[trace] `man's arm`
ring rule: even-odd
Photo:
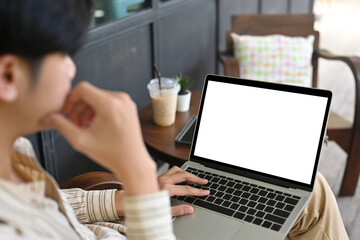
[[[142,137],[139,119],[138,118],[136,105],[127,94],[123,93],[104,91],[97,88],[86,82],[82,82],[77,85],[68,96],[61,113],[55,113],[49,116],[44,122],[60,131],[76,150],[83,153],[96,162],[110,170],[114,173],[121,177],[127,195],[131,196],[147,194],[158,192],[159,188],[156,177],[156,166],[147,151]]]
[[[115,198],[115,196],[118,191],[114,189],[109,190],[89,191],[85,191],[76,187],[71,189],[64,189],[60,190],[63,195],[67,200],[72,208],[79,222],[85,224],[85,223],[104,222],[119,220],[119,216],[117,213],[117,208]]]
[[[44,124],[55,128],[60,131],[76,150],[81,152],[119,176],[124,185],[124,189],[126,193],[125,203],[125,207],[133,210],[138,220],[138,224],[130,224],[134,221],[128,219],[130,225],[128,229],[130,233],[139,231],[138,226],[142,226],[141,230],[147,233],[151,230],[164,228],[166,224],[168,231],[161,236],[162,239],[175,239],[172,230],[169,197],[165,196],[165,192],[159,192],[159,186],[156,177],[156,165],[149,155],[143,141],[136,106],[129,96],[123,93],[116,93],[101,90],[87,83],[79,83],[68,96],[66,103],[61,113],[55,113],[44,120]],[[147,204],[147,198],[155,198],[164,203],[162,207],[156,208],[152,215],[156,219],[158,215],[162,221],[155,221],[150,225],[145,222],[149,219],[144,217],[142,211],[136,211],[141,209],[146,210]],[[153,235],[149,234],[145,239],[159,239],[158,235]],[[129,239],[136,239],[136,235],[128,234]],[[127,213],[131,217],[132,211],[125,210],[125,216]]]
[[[125,225],[127,226],[128,230],[126,234],[128,238],[133,240],[154,239],[164,239],[168,240],[175,239],[173,232],[171,221],[171,217],[170,202],[168,191],[163,190],[159,192],[146,195],[136,196],[125,196]]]
[[[87,191],[77,188],[73,188],[71,189],[62,189],[61,191],[73,209],[80,223],[92,223],[102,221],[111,221],[118,220],[120,216],[125,216],[124,205],[125,191],[110,190],[92,191]],[[175,166],[158,177],[158,182],[161,189],[168,191],[170,196],[184,196],[188,195],[197,196],[204,196],[209,194],[208,191],[182,185],[175,185],[182,182],[187,182],[200,184],[207,184],[207,179],[202,179]],[[172,216],[179,216],[192,213],[193,209],[191,205],[183,204],[171,208]]]

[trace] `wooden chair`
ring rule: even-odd
[[[61,189],[74,188],[80,188],[84,190],[98,190],[115,189],[119,190],[123,189],[122,183],[118,180],[114,174],[107,172],[102,172],[98,171],[98,172],[94,171],[96,172],[90,172],[79,175],[68,180],[61,184],[60,185]]]
[[[338,143],[341,148],[348,154],[346,166],[339,195],[344,196],[354,195],[359,177],[360,169],[360,58],[353,56],[349,57],[343,56],[337,56],[325,50],[319,50],[319,32],[314,30],[314,15],[310,14],[294,14],[292,15],[246,15],[232,16],[232,31],[240,35],[250,35],[261,36],[273,34],[280,34],[290,36],[301,36],[305,37],[311,34],[315,36],[313,56],[312,58],[313,74],[313,87],[317,87],[318,60],[320,57],[330,60],[338,60],[343,62],[350,67],[355,79],[355,111],[353,124],[351,123],[334,112],[331,112],[328,127],[327,133],[329,140],[333,140]],[[223,63],[225,75],[239,77],[239,62],[233,55],[233,42],[229,32],[227,35],[227,48],[226,52],[220,54],[220,61]]]

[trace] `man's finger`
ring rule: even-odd
[[[171,208],[172,214],[172,216],[180,216],[189,214],[193,213],[193,207],[189,205],[177,205],[179,206],[174,206]]]
[[[69,95],[67,101],[68,102],[73,104],[77,102],[82,101],[89,105],[95,109],[98,110],[102,109],[104,105],[106,106],[105,98],[103,97],[109,94],[105,92],[86,82],[80,82],[72,91]],[[68,110],[68,106],[67,105],[64,110]]]
[[[85,112],[80,115],[79,124],[80,124],[79,126],[83,127],[88,123],[90,123],[93,118],[94,114],[95,113],[91,110],[93,109],[88,108]]]
[[[92,109],[87,105],[82,102],[77,104],[76,104],[71,111],[67,116],[67,118],[77,125],[81,127],[83,126],[82,123],[84,120],[85,122],[84,118],[92,113]],[[89,112],[91,113],[88,113]]]
[[[196,188],[186,185],[174,185],[169,189],[168,189],[170,197],[171,196],[184,196],[188,195],[195,196],[205,196],[211,193],[209,192],[211,191]]]
[[[204,184],[208,183],[208,180],[204,179],[192,174],[185,171],[181,171],[183,172],[179,172],[168,177],[167,182],[169,184],[175,184],[183,182],[190,182],[200,184]]]
[[[174,166],[167,171],[160,176],[168,176],[181,172],[185,171],[184,170],[176,166]]]
[[[43,120],[49,125],[57,130],[71,143],[76,146],[78,145],[77,142],[78,137],[82,135],[82,130],[69,120],[65,118],[62,114],[57,113],[50,115],[47,119]]]

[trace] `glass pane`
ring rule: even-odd
[[[118,19],[123,18],[147,8],[150,7],[150,0],[94,0],[95,9],[94,11],[94,15],[91,22],[90,28]]]

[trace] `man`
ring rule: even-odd
[[[142,138],[135,104],[127,94],[101,90],[84,81],[70,91],[71,81],[75,75],[75,66],[70,57],[79,47],[89,21],[91,5],[89,0],[1,0],[0,5],[0,179],[0,239],[123,239],[125,234],[130,239],[174,239],[171,222],[171,214],[176,215],[190,214],[194,209],[187,204],[170,208],[169,195],[187,195],[204,196],[210,192],[186,186],[174,185],[183,181],[206,184],[207,180],[201,179],[178,168],[172,168],[158,179],[156,177],[156,167],[146,150]],[[77,189],[59,190],[51,177],[44,172],[35,160],[34,154],[29,142],[19,136],[50,128],[54,128],[61,132],[74,148],[119,176],[124,184],[124,191],[84,191]],[[343,239],[347,238],[334,198],[324,179],[320,176],[317,180],[313,196],[288,237],[298,239]],[[121,224],[120,217],[126,215],[126,227]]]

